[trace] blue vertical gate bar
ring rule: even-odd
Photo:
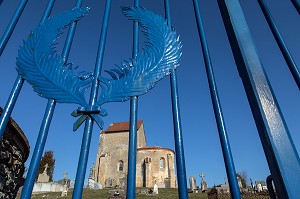
[[[188,193],[187,188],[185,160],[184,153],[184,149],[182,131],[180,113],[179,100],[179,96],[177,86],[177,78],[176,71],[172,71],[170,75],[171,92],[172,104],[173,117],[174,133],[175,144],[176,158],[177,177],[178,183],[178,188],[179,198],[182,199],[188,199]],[[170,8],[169,4],[169,0],[164,0],[165,6],[165,13],[167,20],[168,24],[171,25]]]
[[[56,104],[57,103],[53,100],[48,100],[48,102],[42,124],[41,123],[40,131],[38,136],[30,165],[21,197],[23,199],[27,198],[29,199],[31,196],[35,178],[37,174],[38,169],[47,138],[51,122],[54,112]],[[63,59],[65,62],[68,58],[71,46],[71,45],[75,32],[77,22],[73,22],[69,30],[64,47],[62,54]],[[49,1],[46,11],[47,9],[49,12],[48,16],[49,15],[51,10],[52,10],[55,0]],[[80,8],[83,0],[77,0],[76,7]],[[42,19],[43,20],[45,20],[49,17],[44,15]]]
[[[41,127],[36,143],[33,154],[31,160],[30,166],[27,174],[26,179],[24,186],[22,190],[21,197],[23,199],[27,198],[27,199],[31,198],[31,195],[37,172],[40,161],[44,148],[48,133],[48,132],[53,114],[53,111],[49,112],[49,109],[54,109],[53,105],[56,103],[52,100],[52,101],[49,100],[46,108],[44,117],[42,122]],[[55,0],[50,0],[48,3],[43,16],[40,23],[43,23],[49,16],[52,10]]]
[[[294,6],[298,12],[299,15],[300,13],[300,1],[298,0],[291,0]]]
[[[86,170],[88,159],[89,152],[93,126],[93,121],[89,116],[85,124],[85,125],[80,154],[77,170],[75,183],[74,190],[72,197],[74,199],[82,199],[82,193],[83,189]],[[105,11],[103,19],[102,27],[97,56],[94,72],[94,79],[92,84],[92,88],[90,97],[89,106],[93,107],[97,99],[99,84],[99,78],[101,74],[104,52],[106,39],[108,23],[110,11],[111,4],[111,0],[106,1]]]
[[[24,81],[20,75],[18,75],[16,79],[12,90],[6,104],[0,117],[0,137],[1,139],[4,132],[16,102],[23,85]],[[17,23],[17,19],[21,16],[18,16],[21,14],[21,10],[23,10],[27,2],[23,1],[19,4],[19,7],[15,13],[16,19],[15,19],[11,21],[15,21],[11,23],[15,24]],[[55,1],[56,0],[53,1],[48,3],[48,5],[41,20],[41,22],[45,21],[46,19],[50,14],[53,5]],[[10,36],[7,33],[3,34],[8,36],[2,36],[1,43],[0,52],[0,56],[3,51]],[[14,25],[13,26],[12,24],[8,26],[11,27],[6,30],[6,32],[11,32],[10,34],[12,33]]]
[[[48,100],[47,106],[45,112],[45,113],[41,126],[40,130],[31,160],[28,172],[26,178],[25,183],[23,187],[21,195],[21,199],[30,199],[37,173],[38,169],[44,149],[45,144],[47,139],[48,133],[53,115],[55,106],[55,101],[53,100]]]
[[[28,1],[29,0],[21,0],[10,22],[7,27],[7,28],[4,33],[0,41],[0,56],[2,55],[3,51],[4,50],[7,43],[12,34],[13,31],[21,15]],[[3,1],[0,1],[0,6],[2,2]]]
[[[219,7],[231,46],[239,73],[243,82],[244,86],[261,141],[276,189],[276,192],[279,198],[300,198],[299,180],[300,178],[300,160],[283,117],[280,109],[262,65],[261,61],[258,56],[257,51],[243,13],[238,0],[218,0]]]
[[[136,161],[137,141],[137,123],[138,103],[138,98],[137,96],[133,96],[130,100],[130,127],[129,136],[128,157],[128,166],[127,183],[127,187],[126,198],[136,199]]]
[[[295,62],[292,57],[276,25],[264,1],[265,0],[258,0],[260,6],[266,19],[269,26],[281,51],[290,70],[298,87],[299,90],[300,88],[300,73]]]
[[[4,132],[17,99],[23,85],[24,81],[21,77],[22,76],[18,76],[14,84],[14,86],[9,97],[6,104],[0,117],[0,140],[2,137]],[[0,41],[0,56],[1,56],[5,48],[8,41],[11,36],[14,29],[26,5],[28,1],[29,0],[21,0],[11,20]],[[1,1],[0,5],[3,2]]]
[[[129,136],[128,157],[128,162],[127,183],[127,188],[126,197],[131,199],[135,199],[136,197],[136,167],[137,145],[137,128],[138,106],[138,96],[134,96],[130,98],[130,123]],[[139,30],[138,26],[138,22],[133,22],[133,44],[132,57],[135,58],[138,54],[138,49],[139,43],[138,41],[139,37],[138,30]],[[139,0],[134,0],[134,5],[135,7],[139,7]]]
[[[18,97],[21,91],[24,81],[20,75],[18,75],[16,79],[13,87],[9,97],[3,109],[3,111],[0,117],[0,138],[1,140],[4,133],[8,122],[14,107]]]
[[[6,103],[0,118],[0,137],[1,139],[4,132],[10,116],[17,101],[19,95],[21,91],[24,81],[24,79],[19,75],[18,75],[15,81],[15,83],[8,99]],[[50,14],[52,8],[51,5],[56,1],[53,1],[53,3],[51,2],[48,3],[48,6],[45,11],[44,15],[41,20],[42,23]],[[15,15],[18,16],[19,19],[21,12],[20,10],[23,10],[27,2],[22,1],[22,2],[23,3],[18,6],[23,7],[22,9],[20,8],[16,9],[19,10]],[[2,47],[4,48],[9,38],[9,36],[4,36],[1,38],[3,39],[3,43]],[[13,28],[9,28],[8,27],[7,32],[13,31]],[[14,19],[12,23],[16,23],[17,22],[16,19]],[[0,56],[3,51],[3,49],[1,50]],[[11,24],[10,27],[13,27]],[[8,34],[3,34],[6,35]],[[1,41],[2,44],[2,39]]]
[[[232,198],[237,199],[241,199],[240,191],[236,175],[236,172],[232,155],[228,136],[226,131],[226,127],[224,121],[221,104],[219,98],[218,92],[213,69],[210,57],[210,55],[203,25],[200,13],[199,5],[198,4],[198,0],[193,0],[195,15],[197,23],[198,31],[201,43],[204,59],[206,70],[209,86],[213,107],[217,125],[221,145],[227,174],[228,179]]]

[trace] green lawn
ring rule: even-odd
[[[153,195],[137,194],[136,197],[138,199],[145,199],[149,198],[156,199],[177,199],[178,197],[178,193],[177,189],[159,189],[159,194],[157,195]],[[107,199],[109,195],[109,189],[96,190],[84,189],[82,199]],[[61,193],[49,193],[31,195],[33,196],[30,198],[39,199],[55,199],[59,198],[62,199],[71,199],[72,193],[73,192],[68,192],[68,196],[66,197],[60,197]],[[242,199],[269,199],[271,198],[267,195],[260,195],[262,194],[253,195],[249,194],[251,195],[242,195]],[[207,193],[189,193],[188,195],[189,199],[207,199]],[[228,195],[226,196],[222,195],[224,196],[219,196],[220,198],[224,199],[228,199],[231,197]],[[19,194],[16,198],[18,199],[20,198]],[[140,192],[140,189],[137,189],[137,192]]]
[[[160,199],[174,199],[178,198],[178,193],[177,189],[159,189],[159,194],[157,195],[148,196],[143,194],[137,194],[136,197],[138,199],[152,198],[153,199],[155,198]],[[109,189],[95,190],[84,189],[82,199],[91,199],[95,198],[100,199],[107,199],[109,195]],[[31,197],[31,198],[40,199],[46,199],[44,198],[50,199],[54,199],[58,198],[65,199],[71,199],[72,192],[68,192],[68,196],[66,197],[60,197],[60,193],[52,193],[36,194]],[[207,199],[207,194],[205,193],[189,193],[189,199]],[[19,196],[16,198],[19,199]]]

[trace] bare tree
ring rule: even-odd
[[[243,188],[246,188],[247,187],[248,177],[247,172],[245,171],[241,171],[243,172],[237,172],[236,176],[237,174],[237,178],[238,176],[241,180],[241,183]]]

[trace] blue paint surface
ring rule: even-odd
[[[197,179],[197,184],[201,180],[198,174],[204,172],[209,186],[220,184],[224,182],[226,175],[214,116],[206,76],[193,10],[192,2],[178,1],[170,1],[170,7],[172,18],[172,24],[179,34],[184,47],[181,65],[177,70],[178,89],[180,94],[181,119],[186,163],[187,176],[194,175]],[[248,175],[253,181],[262,181],[270,174],[254,122],[252,117],[242,84],[233,59],[216,1],[199,1],[215,74],[234,160],[237,171],[246,171]],[[300,146],[299,123],[300,100],[299,91],[273,38],[257,1],[239,0],[254,40],[283,114],[297,150]],[[76,133],[71,132],[74,118],[70,117],[70,113],[79,107],[75,105],[57,105],[51,126],[45,150],[53,150],[57,162],[54,173],[54,180],[61,179],[65,170],[69,173],[68,178],[75,180],[80,145],[81,145],[83,126],[80,126]],[[148,146],[157,145],[174,149],[173,122],[170,105],[169,80],[161,80],[153,90],[146,95],[139,98],[139,119],[144,120]],[[48,1],[33,0],[28,2],[12,36],[0,59],[1,72],[0,77],[0,105],[4,107],[17,76],[15,68],[15,59],[20,45],[29,32],[38,24]],[[83,71],[93,71],[104,11],[105,1],[84,0],[83,6],[91,7],[90,13],[81,20],[76,30],[69,61]],[[123,59],[131,56],[132,34],[132,21],[127,20],[120,11],[120,6],[131,6],[133,1],[125,0],[121,2],[116,1],[112,2],[110,24],[116,24],[109,27],[103,63],[103,70],[110,70]],[[37,96],[25,81],[19,100],[16,104],[12,115],[26,134],[31,146],[35,145],[47,101]],[[299,14],[291,1],[279,1],[275,3],[268,1],[267,5],[296,63],[300,64],[299,50],[300,34]],[[103,128],[107,128],[110,123],[121,121],[128,121],[129,102],[104,104],[102,108],[108,111]],[[0,7],[0,35],[4,32],[19,1],[3,1]],[[100,128],[95,127],[92,135],[89,159],[87,168],[95,162]],[[75,1],[57,1],[51,15],[73,8]],[[143,1],[143,7],[163,15],[163,3],[159,4],[155,1]],[[57,48],[58,52],[62,51],[63,34]],[[138,48],[143,49],[143,37]],[[28,168],[33,150],[26,164]]]

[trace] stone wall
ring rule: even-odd
[[[37,182],[35,183],[34,184],[33,191],[31,192],[36,193],[53,192],[62,192],[64,189],[64,185],[59,184],[55,182]]]
[[[104,131],[100,133],[100,137],[98,151],[96,159],[95,175],[94,179],[102,185],[105,186],[107,180],[112,180],[112,186],[119,185],[121,180],[122,182],[126,178],[127,164],[128,142],[129,138],[128,135],[128,131],[110,132],[106,132]],[[137,132],[138,136],[137,137],[137,147],[142,147],[146,145],[146,139],[144,133],[144,128],[142,123]],[[119,171],[118,167],[119,165],[119,161],[123,161],[123,170]]]
[[[25,169],[24,164],[28,157],[29,153],[29,144],[23,132],[14,120],[10,119],[4,133],[3,137],[0,142],[0,198],[14,198],[20,186],[24,185],[24,181],[23,174]],[[0,113],[3,111],[0,109]]]

